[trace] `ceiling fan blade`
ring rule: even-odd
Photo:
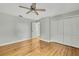
[[[21,8],[30,9],[30,8],[22,6],[18,6]]]
[[[31,7],[32,5],[32,8],[36,8],[36,3],[32,3]]]
[[[47,11],[44,9],[36,9],[36,11]]]
[[[37,11],[35,9],[34,12],[37,14],[35,15],[39,15]]]
[[[27,14],[28,14],[33,11],[31,10],[26,13]]]

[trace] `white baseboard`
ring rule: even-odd
[[[16,43],[21,42],[26,40],[30,40],[32,38],[27,38],[29,39],[22,39],[15,41],[6,43],[0,44],[0,46],[3,46]]]
[[[54,42],[65,45],[77,48],[79,48],[79,46],[73,45],[66,43],[54,40],[48,40],[40,39],[43,41],[48,42],[52,42],[53,43]]]

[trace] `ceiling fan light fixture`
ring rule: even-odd
[[[25,14],[28,14],[32,12],[33,10],[37,16],[38,15],[40,14],[36,11],[47,11],[44,9],[37,9],[36,7],[36,3],[32,3],[32,6],[31,4],[30,8],[22,6],[18,6],[21,8],[28,9],[30,10]]]

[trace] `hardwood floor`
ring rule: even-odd
[[[79,56],[79,48],[75,48],[70,46],[63,45],[58,43],[52,42],[46,42],[39,39],[41,38],[33,38],[32,40],[28,40],[21,42],[13,44],[7,45],[0,47],[0,56]]]

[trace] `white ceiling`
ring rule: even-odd
[[[19,8],[18,6],[20,5],[28,7],[30,7],[31,4],[29,3],[0,3],[0,12],[2,12],[16,16],[21,15],[25,18],[34,19],[36,20],[37,19],[48,16],[53,16],[64,13],[72,11],[77,10],[79,9],[79,4],[77,3],[37,3],[37,8],[43,8],[47,10],[44,12],[39,12],[40,16],[39,14],[38,16],[33,12],[29,14],[25,14],[28,10],[27,9]]]

